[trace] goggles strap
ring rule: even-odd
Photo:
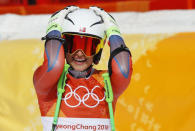
[[[122,45],[120,45],[122,46],[117,48],[111,52],[108,64],[109,75],[111,76],[112,74],[112,67],[111,63],[113,58],[118,54],[123,51],[128,52],[131,57],[131,52],[130,51],[126,46]]]
[[[67,42],[66,41],[66,40],[57,36],[52,35],[54,36],[49,36],[47,35],[43,37],[42,36],[41,40],[47,40],[45,41],[52,40],[58,40],[63,43]]]

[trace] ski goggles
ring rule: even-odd
[[[63,34],[62,36],[66,41],[65,45],[66,51],[66,52],[71,54],[78,50],[82,50],[85,54],[85,55],[90,56],[97,54],[102,47],[103,49],[104,41],[102,39],[95,37],[83,35],[73,34]]]

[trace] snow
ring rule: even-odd
[[[120,28],[122,33],[128,34],[132,34],[149,33],[147,34],[156,33],[166,33],[189,32],[195,32],[195,10],[163,10],[161,11],[139,12],[127,12],[115,13],[111,13],[111,15],[113,15],[117,22]],[[25,39],[32,38],[36,38],[40,39],[41,37],[45,35],[48,20],[50,16],[49,14],[47,15],[30,15],[24,16],[12,14],[6,14],[4,15],[0,15],[0,41],[2,40]]]

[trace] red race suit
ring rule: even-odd
[[[109,112],[108,105],[105,99],[105,92],[103,79],[102,74],[108,71],[98,70],[92,69],[92,72],[90,76],[86,78],[75,78],[69,74],[67,75],[66,86],[64,87],[65,91],[62,97],[59,116],[58,121],[57,130],[78,130],[83,131],[98,130],[111,131]],[[56,106],[57,96],[57,86],[59,78],[63,70],[65,62],[64,49],[62,44],[56,41],[55,47],[56,45],[55,57],[51,56],[51,49],[49,49],[49,44],[45,46],[44,61],[42,65],[35,71],[33,79],[38,99],[42,120],[44,131],[48,131],[51,130],[54,115]],[[124,91],[127,88],[131,78],[132,70],[132,66],[131,55],[126,52],[121,52],[113,58],[111,63],[112,67],[112,74],[110,77],[113,90],[114,99],[113,104],[113,108],[115,111],[115,106],[118,98]],[[118,58],[123,53],[127,56],[122,59]],[[125,62],[128,70],[123,70],[125,65],[124,66],[123,61]],[[52,48],[54,45],[52,42]]]

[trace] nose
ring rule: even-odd
[[[76,54],[80,56],[84,54],[83,53],[81,50],[78,50]]]
[[[78,50],[75,52],[75,56],[79,56],[80,57],[85,56],[85,55],[82,50]]]
[[[77,54],[82,55],[84,53],[80,50],[78,50]]]

